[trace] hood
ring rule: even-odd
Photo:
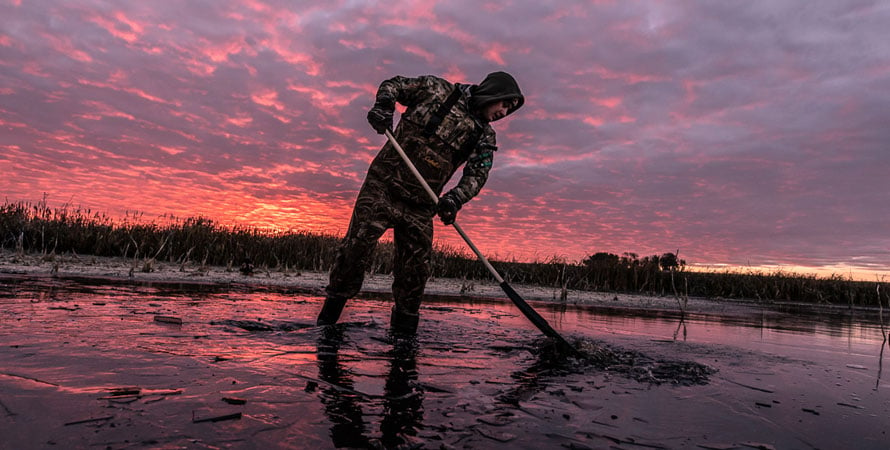
[[[499,71],[488,74],[481,83],[470,88],[470,105],[474,110],[478,110],[491,103],[498,101],[513,99],[518,99],[518,103],[506,113],[509,115],[521,107],[524,103],[524,98],[516,81],[509,73]]]

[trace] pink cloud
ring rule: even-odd
[[[356,50],[361,50],[367,48],[367,43],[363,40],[359,40],[341,39],[337,42],[344,47]]]
[[[593,104],[594,103],[611,109],[621,105],[622,101],[621,97],[610,97],[608,98],[596,98],[592,99]]]
[[[602,118],[596,117],[585,117],[582,121],[587,124],[596,127],[598,127],[604,124],[605,122]]]
[[[332,88],[347,87],[362,92],[371,94],[375,94],[378,86],[376,84],[368,83],[362,83],[346,80],[340,80],[336,81],[327,81],[324,86]]]
[[[256,103],[263,106],[271,107],[279,111],[285,110],[285,106],[278,98],[278,93],[271,89],[261,89],[251,94],[251,100]]]
[[[322,124],[321,127],[329,130],[333,131],[339,135],[345,137],[351,137],[356,133],[352,128],[339,127],[328,124]]]
[[[506,46],[496,43],[492,43],[484,52],[484,57],[490,61],[494,62],[501,66],[507,65],[505,61],[502,54],[509,50]]]
[[[450,65],[444,73],[443,75],[446,79],[451,80],[458,83],[472,83],[468,78],[464,71],[460,68],[455,65]]]
[[[633,85],[641,83],[663,81],[666,79],[661,76],[650,74],[641,74],[615,70],[602,66],[596,66],[592,69],[585,69],[578,74],[591,73],[607,80],[621,80],[629,85]]]
[[[247,0],[242,3],[250,9],[256,12],[264,13],[269,14],[274,12],[274,9],[270,6],[263,2],[258,0]]]
[[[231,55],[235,55],[240,53],[245,52],[251,55],[255,54],[240,36],[218,43],[214,43],[203,41],[201,49],[202,53],[215,63],[219,63],[227,61]]]
[[[150,94],[141,89],[132,87],[124,87],[109,83],[90,80],[81,78],[77,80],[80,85],[89,86],[118,91],[128,93],[149,101],[168,105],[181,106],[181,102],[175,101],[169,101],[159,97]]]
[[[301,52],[293,49],[290,41],[278,38],[264,43],[274,50],[287,63],[302,67],[308,75],[317,76],[321,73],[321,65],[315,61],[312,55],[306,52]]]
[[[137,120],[135,116],[115,109],[104,103],[97,101],[87,101],[83,104],[89,108],[89,112],[78,115],[78,117],[87,118],[93,120],[100,120],[106,117],[112,117],[123,118],[129,120]]]
[[[135,34],[139,35],[143,34],[144,28],[149,25],[129,19],[124,12],[118,11],[114,13],[115,18],[122,23],[126,24]]]
[[[22,73],[29,75],[34,76],[45,78],[49,78],[51,75],[38,63],[29,61],[25,63],[21,66]]]
[[[334,116],[338,116],[343,108],[349,104],[358,97],[367,95],[367,86],[361,88],[366,92],[355,92],[345,95],[335,95],[330,91],[307,86],[302,86],[290,84],[287,89],[307,96],[311,99],[312,106],[319,108],[329,115]],[[327,85],[333,87],[335,84],[328,83]],[[376,88],[371,89],[376,93]],[[340,86],[346,86],[341,83]]]
[[[29,125],[21,122],[13,122],[5,120],[1,118],[0,119],[0,127],[7,128],[29,128]]]
[[[87,52],[76,47],[70,38],[44,33],[42,36],[56,52],[60,53],[74,60],[84,63],[89,63],[93,61],[93,59]]]
[[[99,26],[115,37],[123,40],[130,44],[136,42],[142,35],[146,25],[128,19],[123,12],[119,11],[113,14],[115,20],[109,18],[102,15],[92,15],[88,20]]]
[[[182,153],[186,151],[186,149],[182,147],[178,147],[162,146],[158,145],[157,148],[170,155],[174,156]]]
[[[238,127],[242,128],[247,126],[253,122],[253,118],[245,115],[246,116],[228,117],[225,120],[226,122]]]
[[[419,46],[410,44],[403,47],[403,51],[410,54],[416,55],[422,58],[428,62],[428,63],[432,63],[436,58],[434,54],[424,49]]]

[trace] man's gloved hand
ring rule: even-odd
[[[367,119],[371,126],[379,134],[383,134],[387,129],[391,129],[393,125],[393,117],[395,106],[395,100],[391,97],[379,95],[374,105],[369,111],[367,115]]]
[[[450,225],[455,222],[456,216],[462,205],[449,194],[445,194],[439,199],[437,207],[438,215],[445,225]]]

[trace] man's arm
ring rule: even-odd
[[[411,77],[396,76],[382,82],[378,89],[376,96],[377,101],[395,101],[409,107],[416,105],[423,100],[425,94],[433,83],[433,76]]]
[[[433,76],[424,76],[412,78],[397,76],[382,82],[377,91],[374,105],[367,114],[367,120],[379,134],[383,134],[385,130],[393,128],[393,119],[396,101],[410,108],[420,102],[429,91],[429,86],[436,81]]]
[[[481,190],[488,178],[489,172],[492,166],[494,153],[497,149],[495,141],[495,136],[493,132],[485,132],[476,147],[470,155],[464,167],[462,175],[457,185],[444,195],[457,203],[459,207],[477,195]]]

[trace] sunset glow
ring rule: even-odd
[[[0,192],[8,202],[47,200],[50,206],[72,205],[121,217],[136,210],[149,219],[164,216],[212,218],[222,224],[343,234],[367,166],[385,140],[364,121],[379,83],[390,76],[436,74],[458,82],[479,82],[490,71],[512,72],[526,95],[525,107],[496,125],[499,148],[487,186],[457,217],[485,254],[516,260],[581,259],[595,252],[654,254],[679,251],[681,258],[701,269],[747,268],[847,275],[869,280],[890,274],[890,213],[886,208],[890,182],[890,128],[885,124],[890,101],[890,43],[886,38],[890,9],[880,3],[787,1],[729,2],[586,2],[563,7],[560,3],[398,2],[286,2],[275,0],[195,2],[0,1]],[[442,244],[463,247],[455,232],[439,224],[435,235]]]

